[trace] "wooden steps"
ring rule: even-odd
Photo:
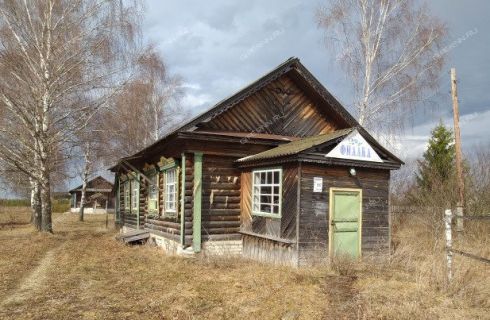
[[[130,231],[116,236],[116,240],[123,241],[121,242],[127,243],[144,242],[149,239],[150,235],[151,234],[147,231],[143,230],[133,230],[135,231]]]

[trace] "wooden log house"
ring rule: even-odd
[[[356,258],[368,253],[381,254],[388,252],[390,241],[389,182],[391,170],[398,169],[403,162],[377,142],[345,109],[296,58],[290,58],[270,72],[138,153],[120,160],[111,170],[116,173],[117,202],[116,206],[117,218],[124,232],[136,229],[149,230],[153,242],[171,252],[206,252],[212,254],[240,254],[248,258],[281,264],[297,266],[324,262],[335,256],[345,255]]]
[[[102,214],[109,213],[114,213],[115,198],[113,192],[114,185],[110,182],[101,176],[97,176],[87,182],[86,193],[86,200],[84,212],[89,214],[93,213]],[[80,208],[82,189],[82,185],[81,185],[68,191],[71,197],[70,206],[70,213],[80,213]]]

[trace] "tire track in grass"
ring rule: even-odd
[[[355,319],[365,319],[364,315],[362,302],[358,291],[354,288],[354,284],[357,278],[356,276],[342,276],[328,276],[326,279],[325,290],[327,295],[328,305],[325,316],[326,319],[334,319],[339,320],[344,319],[348,320]]]
[[[61,250],[66,244],[66,240],[62,240],[62,243],[54,248],[49,250],[39,261],[38,265],[25,277],[21,281],[17,288],[6,297],[0,304],[3,307],[9,304],[16,304],[27,300],[40,290],[48,279],[48,273],[54,262],[56,253]],[[56,223],[63,223],[65,219],[69,216],[66,212],[53,220]]]

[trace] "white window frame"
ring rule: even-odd
[[[148,195],[147,199],[148,203],[148,213],[151,214],[158,214],[159,210],[159,173],[157,172],[154,174],[149,176],[149,179],[153,182],[148,184]],[[155,189],[155,193],[153,198],[152,196],[152,190],[153,186]],[[154,202],[155,206],[154,208],[151,208],[151,203]]]
[[[130,205],[131,200],[130,199],[131,192],[130,185],[130,181],[128,180],[123,183],[123,196],[124,202],[123,207],[125,211],[130,211],[131,206]]]
[[[252,171],[252,201],[251,206],[252,210],[252,214],[258,216],[262,216],[276,218],[281,218],[282,214],[282,168],[269,168],[267,169],[258,169]],[[271,196],[271,201],[267,203],[266,202],[262,203],[260,198],[265,195],[262,194],[262,187],[270,187],[271,189],[270,198]],[[256,176],[258,174],[260,175],[265,174],[266,176],[266,182],[256,181]],[[262,210],[262,204],[271,205],[271,212],[267,212]],[[271,172],[272,181],[267,181],[267,174]],[[273,175],[277,172],[278,174],[278,180],[277,184]],[[278,202],[276,205],[274,202],[274,197],[278,195]],[[275,206],[279,207],[276,214],[272,208]],[[274,192],[274,187],[278,187],[278,193]]]
[[[165,215],[176,215],[177,211],[178,197],[178,172],[177,167],[172,167],[164,171],[165,176],[164,193],[165,191],[164,212]],[[174,180],[169,184],[169,172],[173,172]],[[173,199],[171,202],[169,199],[169,194],[173,194]],[[172,186],[173,188],[173,192],[168,192]],[[169,204],[173,203],[173,209]]]
[[[139,211],[139,181],[135,179],[132,179],[131,182],[131,212],[134,213],[138,213]]]

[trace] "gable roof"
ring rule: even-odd
[[[339,130],[326,134],[315,136],[305,138],[281,145],[272,149],[253,155],[242,158],[237,160],[237,162],[248,162],[266,159],[271,159],[280,157],[284,156],[293,155],[311,148],[315,146],[320,145],[347,135],[354,130],[351,128]]]
[[[113,185],[113,183],[112,183],[100,175],[92,179],[87,182],[87,190],[90,189],[90,191],[93,191],[98,192],[96,191],[108,192],[112,191]],[[105,188],[93,188],[91,187],[93,182],[97,180],[102,180],[109,185],[111,189],[110,190]],[[77,191],[81,191],[83,185],[80,185],[68,191],[68,193],[72,193]]]
[[[133,159],[144,155],[146,151],[154,148],[159,145],[170,137],[182,132],[192,132],[196,130],[199,125],[210,121],[221,114],[232,108],[264,87],[268,84],[277,79],[286,73],[293,72],[296,80],[301,81],[313,92],[317,94],[325,103],[330,108],[329,112],[334,112],[341,120],[345,122],[345,128],[357,128],[370,143],[377,146],[381,151],[398,163],[404,163],[380,144],[365,130],[327,89],[316,79],[296,57],[291,57],[266,74],[246,86],[234,94],[216,103],[213,107],[190,120],[147,147],[132,155],[124,158],[121,160]],[[110,169],[115,169],[116,165]]]

